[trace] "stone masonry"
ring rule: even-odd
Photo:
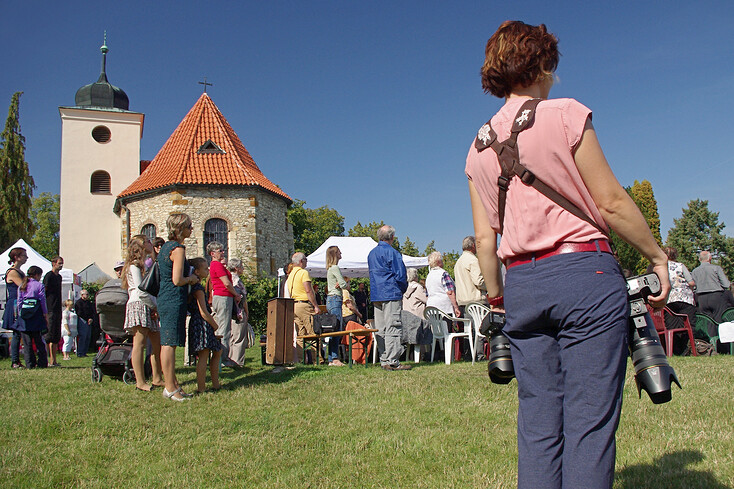
[[[129,240],[128,229],[131,236],[139,233],[146,224],[156,225],[157,236],[167,239],[166,220],[170,214],[182,212],[191,216],[194,229],[191,237],[185,241],[187,257],[204,256],[203,234],[205,222],[213,217],[227,221],[229,258],[237,257],[243,261],[247,274],[263,274],[275,276],[277,268],[289,260],[294,248],[292,227],[287,220],[287,204],[283,199],[257,187],[230,188],[219,186],[180,186],[174,191],[169,190],[127,203],[126,208],[129,213],[129,229],[127,224],[125,207],[121,212],[123,250]]]

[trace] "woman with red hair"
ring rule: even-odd
[[[603,154],[591,122],[591,111],[574,99],[548,99],[559,57],[556,37],[542,25],[534,26],[507,20],[489,39],[481,72],[483,90],[506,100],[504,106],[480,129],[468,155],[466,165],[475,230],[477,254],[490,298],[502,295],[500,260],[506,265],[504,296],[507,323],[503,329],[509,340],[518,386],[518,488],[611,488],[614,476],[615,434],[619,421],[627,356],[628,306],[625,280],[608,242],[609,227],[651,261],[663,287],[659,294],[648,299],[652,305],[663,306],[669,290],[667,258],[657,244],[638,208],[615,178]],[[532,185],[542,182],[572,203],[581,213],[574,214]],[[517,161],[528,171],[503,172],[499,158],[517,168]],[[504,156],[518,151],[513,162]],[[515,137],[515,145],[501,144]],[[503,236],[497,247],[497,234]]]

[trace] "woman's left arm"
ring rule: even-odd
[[[637,206],[615,177],[603,153],[590,119],[587,119],[583,134],[574,156],[576,165],[583,180],[603,218],[615,232],[650,261],[661,282],[660,294],[647,298],[653,307],[663,307],[670,291],[667,257],[655,240],[646,221]]]
[[[41,306],[41,309],[44,315],[47,315],[48,313],[47,305],[46,300],[45,288],[43,284],[39,282],[38,281],[38,285],[39,293],[38,293]]]
[[[179,246],[174,249],[170,254],[170,258],[172,262],[172,281],[174,285],[179,286],[192,285],[198,282],[196,275],[193,275],[188,277],[184,277],[185,249]]]
[[[348,286],[337,264],[333,266],[336,267],[335,274],[338,285],[341,289],[342,290],[346,290]]]

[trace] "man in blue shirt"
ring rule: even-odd
[[[379,330],[376,335],[377,345],[382,368],[386,370],[409,370],[412,366],[400,364],[399,359],[403,351],[401,340],[402,322],[401,324],[402,297],[407,287],[407,280],[406,269],[400,253],[392,247],[395,236],[395,227],[384,225],[377,232],[379,243],[368,255],[368,262],[370,278],[370,295],[374,308],[374,316],[375,328]]]

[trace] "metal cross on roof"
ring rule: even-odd
[[[207,77],[204,77],[204,81],[202,82],[197,82],[200,84],[204,85],[204,93],[208,92],[207,91],[207,86],[213,86],[213,84],[207,82]]]

